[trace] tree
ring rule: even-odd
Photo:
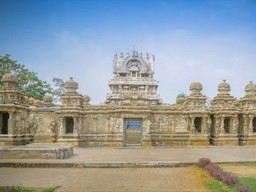
[[[4,74],[9,73],[16,74],[19,79],[19,83],[18,87],[21,91],[25,93],[26,96],[35,98],[36,99],[42,100],[45,95],[48,94],[53,95],[54,91],[49,84],[45,81],[39,79],[36,72],[31,71],[25,68],[25,66],[20,64],[16,61],[11,58],[11,55],[7,54],[3,56],[0,56],[0,84],[1,86],[3,82],[1,80]]]
[[[187,95],[184,93],[180,93],[177,95],[177,99],[178,97],[181,98],[185,98],[183,99],[187,98]]]
[[[58,78],[53,78],[53,82],[55,83],[55,87],[57,87],[53,92],[54,97],[54,101],[55,103],[59,103],[61,99],[60,100],[60,96],[64,94],[65,93],[64,82],[62,79]]]

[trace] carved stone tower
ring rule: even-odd
[[[146,54],[146,56],[144,59],[142,53],[138,54],[138,51],[133,51],[132,54],[128,53],[125,59],[122,52],[120,55],[114,54],[113,67],[114,78],[109,81],[109,86],[112,92],[107,95],[106,104],[132,105],[154,105],[161,104],[162,102],[159,95],[157,93],[158,83],[153,77],[154,73],[154,69],[155,59],[153,55]]]

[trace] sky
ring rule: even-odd
[[[52,79],[58,77],[65,81],[72,77],[79,83],[78,93],[91,96],[91,104],[98,104],[104,102],[109,91],[108,80],[113,78],[112,66],[114,53],[126,53],[136,50],[144,54],[149,53],[155,55],[155,73],[154,77],[159,83],[158,93],[165,103],[175,103],[177,95],[181,93],[190,94],[189,85],[193,82],[200,82],[203,86],[202,93],[211,99],[218,94],[217,87],[225,79],[231,86],[230,94],[237,98],[244,97],[244,87],[251,81],[256,82],[256,0],[0,0],[0,55],[10,54],[13,59],[24,65],[29,69],[37,72],[40,79],[44,80],[53,85]]]

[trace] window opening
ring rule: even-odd
[[[134,129],[141,128],[141,120],[127,120],[126,123],[126,127],[127,129],[132,128],[136,128]]]

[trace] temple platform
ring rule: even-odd
[[[70,145],[57,144],[47,143],[32,143],[34,144],[30,144],[23,146],[1,146],[0,149],[0,159],[65,159],[70,157],[73,156],[73,147]]]

